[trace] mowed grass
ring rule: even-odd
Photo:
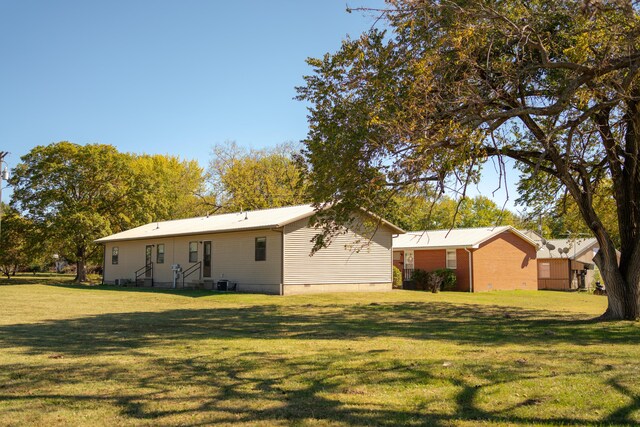
[[[632,425],[640,423],[640,326],[634,322],[590,322],[606,308],[606,298],[586,294],[518,291],[477,294],[397,291],[387,293],[314,295],[285,297],[202,292],[180,292],[43,284],[10,284],[1,280],[0,291],[0,425],[329,425],[540,425]]]

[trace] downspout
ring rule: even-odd
[[[464,250],[468,253],[469,277],[469,292],[472,293],[473,291],[473,281],[472,260],[472,253],[469,249],[465,247]]]
[[[104,281],[106,270],[106,243],[104,243],[103,246],[103,260],[102,276],[101,285],[104,285]]]
[[[283,226],[281,230],[281,275],[280,288],[279,292],[282,297],[284,291],[285,263],[285,227],[287,226]]]
[[[284,288],[285,264],[285,229],[286,225],[278,229],[276,228],[272,228],[271,231],[280,232],[281,234],[281,278],[279,286],[279,295],[283,295]]]

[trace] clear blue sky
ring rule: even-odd
[[[381,7],[383,0],[282,0],[260,1],[148,0],[70,1],[0,0],[0,151],[9,151],[8,164],[13,167],[34,146],[65,140],[81,144],[106,142],[125,152],[173,154],[198,161],[206,167],[212,145],[232,139],[242,146],[263,147],[303,139],[307,133],[306,106],[294,99],[295,87],[303,83],[302,76],[311,72],[304,59],[336,51],[345,35],[356,37],[374,23],[373,17],[360,12],[346,13],[346,6]],[[486,190],[494,187],[487,175]]]

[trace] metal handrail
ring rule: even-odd
[[[196,271],[201,271],[201,261],[199,261],[187,269],[182,273],[182,287],[184,288],[185,279]]]
[[[153,287],[153,264],[152,262],[148,264],[147,264],[141,268],[135,271],[135,283],[137,287],[138,280],[140,277],[144,275],[146,279],[146,276],[147,272],[151,272],[150,273],[152,284]]]

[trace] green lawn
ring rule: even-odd
[[[285,297],[194,292],[179,292],[54,285],[50,277],[37,284],[0,281],[0,425],[361,425],[572,425],[603,424],[630,425],[640,423],[640,324],[628,322],[593,323],[588,320],[604,311],[606,298],[582,294],[516,291],[479,294],[396,291],[382,294],[345,294]]]

